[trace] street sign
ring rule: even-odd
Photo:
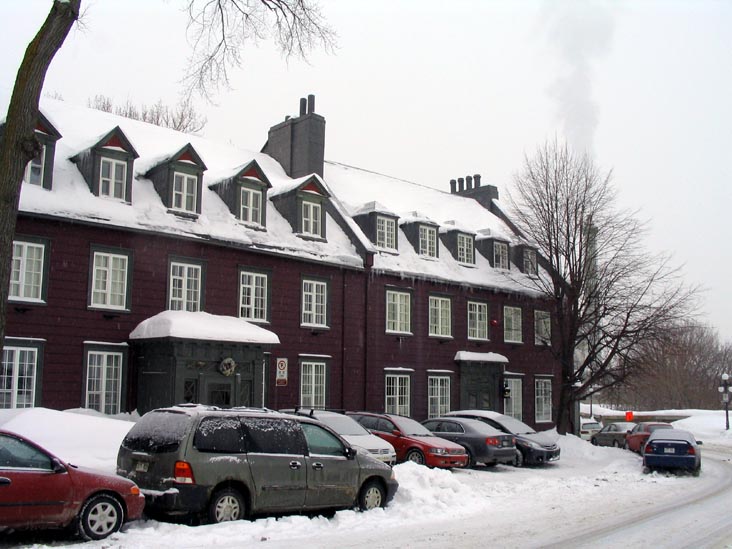
[[[278,358],[276,361],[276,386],[287,386],[288,378],[288,358]]]

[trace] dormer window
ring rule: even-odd
[[[475,263],[474,245],[474,240],[472,236],[467,234],[457,234],[457,258],[460,263],[473,264]]]
[[[242,223],[251,228],[262,230],[266,227],[266,205],[267,191],[271,188],[271,184],[263,171],[254,159],[246,164],[238,166],[228,175],[217,181],[209,186],[226,205],[231,213]]]
[[[382,216],[377,216],[376,221],[376,245],[385,248],[392,249],[396,249],[396,221],[395,219]]]
[[[530,275],[537,275],[537,255],[535,250],[526,249],[523,253],[523,273]]]
[[[493,249],[494,247],[494,268],[505,269],[509,269],[508,250],[508,244],[503,242],[494,242]]]
[[[24,182],[32,185],[43,186],[44,166],[46,149],[45,145],[43,145],[40,152],[26,165],[26,167],[23,179]]]
[[[322,237],[322,226],[321,204],[306,200],[302,200],[302,205],[301,214],[302,224],[301,231],[304,235],[316,237]]]
[[[198,181],[198,176],[177,172],[175,171],[173,181],[172,209],[195,214],[197,211]]]
[[[437,257],[437,232],[436,228],[427,226],[419,226],[419,246],[418,253],[423,256],[432,258]]]
[[[99,189],[99,195],[122,200],[126,199],[127,163],[122,161],[109,158],[102,157],[100,164]]]
[[[249,223],[257,225],[262,225],[262,191],[245,187],[241,187],[240,192],[240,220],[246,223]]]

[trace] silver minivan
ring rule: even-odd
[[[228,409],[197,405],[182,405],[152,411],[144,415],[124,438],[117,457],[117,473],[136,482],[146,497],[146,514],[155,517],[182,515],[201,516],[212,522],[235,520],[261,514],[298,512],[357,507],[362,510],[383,507],[394,495],[398,487],[392,468],[364,453],[358,452],[328,427],[310,418],[279,413],[263,409],[238,408]]]

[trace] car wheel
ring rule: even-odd
[[[414,462],[423,465],[425,464],[425,459],[424,454],[420,451],[416,449],[412,449],[408,451],[406,456],[406,460]]]
[[[92,497],[84,503],[78,518],[78,532],[85,540],[100,540],[119,530],[123,522],[124,516],[123,508],[117,499],[110,495],[104,494],[99,494]]]
[[[700,465],[692,471],[692,475],[697,478],[700,474],[701,470],[701,465]]]
[[[470,468],[475,467],[476,463],[473,456],[471,452],[466,448],[466,453],[468,458],[468,462],[467,463],[466,468]]]
[[[645,466],[643,469],[643,473],[646,474],[652,473],[653,472],[653,468],[648,466]]]
[[[591,440],[592,445],[597,446],[598,446],[598,442],[596,438],[594,437],[592,437]]]
[[[386,503],[386,494],[382,484],[375,480],[370,480],[363,485],[359,493],[358,500],[358,506],[361,511],[368,511],[375,508],[384,507]]]
[[[517,449],[513,464],[516,467],[523,467],[524,463],[524,458],[523,453],[519,450]]]
[[[246,516],[246,504],[240,492],[234,489],[226,488],[216,492],[211,499],[209,507],[209,518],[210,522],[215,523],[240,520]]]
[[[615,440],[613,440],[613,447],[618,448],[620,447],[620,445],[619,441]]]

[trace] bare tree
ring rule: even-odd
[[[574,406],[577,401],[623,381],[637,364],[639,344],[662,338],[668,328],[695,308],[694,289],[685,287],[680,281],[679,270],[671,267],[668,256],[650,254],[642,245],[644,227],[631,212],[620,210],[616,204],[616,194],[611,183],[611,172],[602,175],[589,157],[576,155],[567,146],[554,141],[539,148],[533,157],[526,157],[522,171],[515,178],[515,192],[510,201],[517,226],[524,236],[537,244],[547,274],[533,279],[537,289],[553,304],[555,315],[553,344],[549,349],[561,364],[562,375],[556,419],[560,432],[574,431]]]
[[[316,2],[312,0],[188,0],[189,30],[193,51],[189,61],[188,73],[184,79],[188,97],[195,91],[210,100],[212,90],[217,90],[220,85],[229,86],[229,68],[241,66],[243,46],[248,43],[256,44],[271,34],[281,53],[287,58],[293,56],[306,59],[309,52],[320,44],[326,51],[335,47],[336,34],[326,22]]]
[[[129,100],[122,105],[115,105],[112,99],[106,96],[98,94],[88,100],[87,105],[91,108],[111,113],[128,118],[145,122],[187,133],[195,133],[203,129],[207,121],[196,109],[190,97],[183,98],[174,108],[167,105],[161,100],[149,106],[144,104],[138,107]]]
[[[328,48],[334,45],[334,33],[327,25],[314,0],[186,0],[191,19],[189,30],[193,36],[193,53],[188,81],[192,90],[197,90],[205,97],[210,98],[210,90],[215,90],[221,82],[228,85],[228,68],[241,65],[241,51],[247,42],[256,42],[266,37],[267,26],[271,25],[275,39],[286,57],[294,55],[305,58],[312,47],[319,43]],[[0,343],[4,337],[10,270],[21,184],[25,165],[41,151],[41,146],[34,133],[39,115],[39,100],[46,73],[55,54],[60,49],[74,22],[79,19],[81,0],[52,0],[51,9],[44,23],[28,47],[18,72],[0,139]]]

